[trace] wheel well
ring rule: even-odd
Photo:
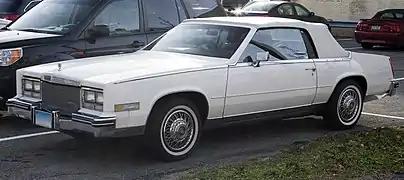
[[[336,87],[341,83],[344,81],[349,80],[353,80],[358,83],[363,92],[363,95],[366,96],[367,88],[367,83],[366,79],[362,76],[348,76],[350,77],[346,77],[340,80],[335,87]]]
[[[202,126],[207,118],[209,110],[209,105],[207,100],[205,96],[202,94],[198,92],[190,91],[187,92],[179,92],[166,95],[158,99],[153,106],[151,111],[153,111],[157,104],[158,105],[159,103],[163,103],[163,102],[175,97],[181,97],[189,100],[194,103],[197,107],[201,116],[202,124]]]

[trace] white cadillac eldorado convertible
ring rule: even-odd
[[[398,84],[394,79],[390,58],[385,56],[352,52],[343,49],[333,37],[325,25],[284,18],[258,17],[216,17],[187,20],[135,53],[97,57],[39,65],[17,70],[17,95],[7,101],[8,111],[39,126],[60,131],[77,138],[82,137],[80,133],[88,133],[95,137],[118,137],[144,134],[151,152],[162,160],[174,161],[186,158],[197,143],[201,129],[222,123],[260,119],[279,119],[314,115],[323,116],[328,127],[338,130],[351,128],[356,125],[360,117],[364,102],[394,95]]]

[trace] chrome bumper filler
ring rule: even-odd
[[[395,80],[392,80],[390,84],[389,91],[388,89],[387,96],[394,96],[396,93],[397,89],[399,86],[399,82]]]
[[[51,129],[63,132],[67,132],[88,133],[95,137],[114,137],[118,130],[115,127],[116,117],[101,117],[80,113],[73,113],[71,118],[61,117],[57,111],[50,112],[52,116],[52,125]],[[31,123],[36,124],[35,114],[35,110],[41,110],[41,101],[34,102],[30,102],[15,98],[7,100],[6,105],[9,113],[16,115],[18,117],[31,121]]]
[[[399,86],[399,82],[395,80],[392,80],[390,83],[390,85],[388,91],[381,95],[372,95],[366,96],[364,102],[365,102],[381,99],[387,96],[394,96],[396,93],[397,89]]]

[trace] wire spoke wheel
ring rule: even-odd
[[[354,86],[347,86],[341,93],[338,100],[337,109],[337,113],[338,117],[343,124],[350,124],[356,121],[360,110],[362,105],[362,100],[361,95],[359,91],[359,89]]]
[[[161,133],[160,131],[161,139],[162,143],[165,150],[169,153],[173,155],[181,155],[186,153],[192,148],[195,143],[196,138],[198,131],[199,126],[197,117],[194,111],[190,108],[186,106],[181,105],[174,107],[165,115],[161,128]]]

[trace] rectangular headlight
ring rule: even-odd
[[[103,109],[103,93],[102,91],[85,88],[86,89],[82,89],[82,107],[88,109],[100,111],[104,110]]]
[[[22,82],[22,91],[23,95],[28,97],[40,99],[41,97],[41,83],[40,79],[28,78],[23,77]]]

